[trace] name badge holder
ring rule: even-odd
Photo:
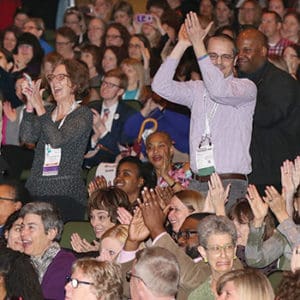
[[[59,167],[61,159],[61,148],[54,148],[49,144],[45,144],[44,160],[42,176],[54,176],[58,175]],[[64,117],[61,121],[58,127],[58,129],[60,129],[64,123],[65,120],[67,116],[77,108],[78,104],[77,102],[74,102],[70,110]],[[53,122],[55,122],[57,117],[57,111],[56,111],[52,118]]]
[[[209,113],[209,115],[207,115],[205,110],[205,130],[204,134],[203,134],[197,150],[196,151],[196,159],[197,175],[202,176],[206,176],[211,175],[214,171],[215,173],[215,165],[213,153],[213,148],[214,148],[211,137],[210,126],[209,124],[216,112],[218,104],[216,102],[213,107]]]

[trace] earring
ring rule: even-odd
[[[236,254],[233,258],[235,261],[237,258]]]
[[[208,263],[208,261],[206,257],[204,257],[204,262],[207,263]]]

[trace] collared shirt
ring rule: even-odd
[[[213,108],[215,103],[219,103],[217,109],[210,123],[210,128],[212,140],[214,147],[213,153],[215,162],[216,172],[221,173],[236,173],[247,174],[251,172],[251,158],[249,153],[249,149],[251,138],[253,117],[256,101],[257,89],[254,83],[247,79],[242,79],[236,78],[231,75],[225,78],[222,72],[216,67],[212,63],[208,56],[198,61],[204,80],[200,81],[177,82],[172,79],[179,61],[175,59],[169,58],[163,63],[154,78],[152,85],[153,90],[164,98],[176,103],[188,106],[191,110],[190,141],[190,147],[191,169],[197,174],[196,161],[196,152],[205,130],[205,108],[209,113]]]
[[[283,52],[286,47],[291,45],[294,43],[284,38],[282,38],[275,44],[269,44],[268,52],[268,56],[281,56]]]
[[[118,102],[113,105],[109,107],[106,107],[103,102],[101,113],[101,116],[103,119],[105,112],[106,111],[104,110],[109,109],[109,114],[106,122],[105,123],[106,128],[108,132],[110,132],[112,127],[113,120],[117,117],[116,112],[118,104]]]

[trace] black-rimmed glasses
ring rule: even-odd
[[[95,284],[92,282],[83,281],[73,278],[69,276],[66,279],[66,283],[69,283],[70,282],[73,288],[76,288],[80,285],[78,284],[93,285]]]

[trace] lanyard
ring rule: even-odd
[[[74,101],[69,111],[63,118],[60,122],[59,127],[58,125],[58,129],[60,129],[64,123],[65,120],[67,116],[71,113],[78,107],[78,103],[75,101]],[[52,117],[53,122],[55,122],[57,117],[57,111],[56,109],[53,115],[53,119]]]
[[[207,109],[206,105],[207,103],[206,98],[207,100],[206,92],[204,92],[204,97],[205,115],[205,129],[204,136],[210,136],[210,125],[209,125],[211,121],[214,117],[218,107],[218,103],[214,102],[214,104],[211,110],[207,113]]]

